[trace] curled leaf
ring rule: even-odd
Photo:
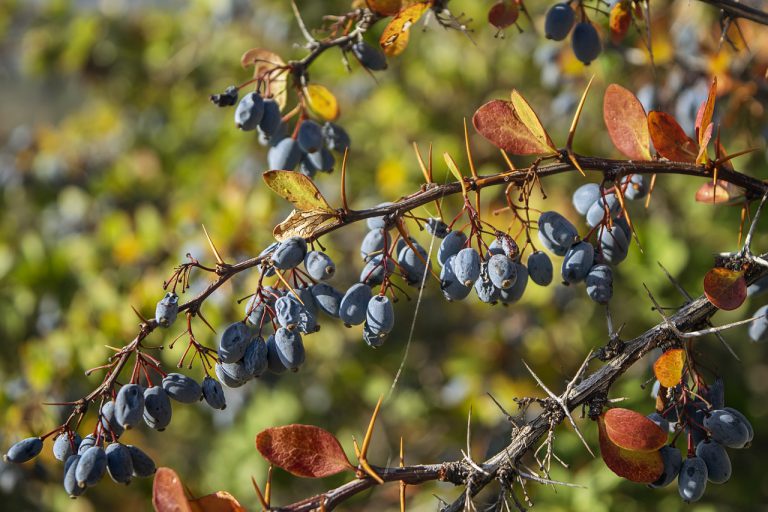
[[[298,236],[307,239],[314,237],[315,233],[321,228],[329,228],[340,223],[340,219],[336,212],[329,212],[325,210],[313,209],[307,210],[293,210],[286,219],[275,227],[273,231],[273,235],[277,241],[283,241],[291,237]]]
[[[744,197],[744,190],[727,181],[718,179],[715,183],[708,181],[701,186],[696,193],[695,200],[698,202],[722,205],[736,204],[742,201]]]
[[[661,386],[668,388],[677,385],[681,380],[686,360],[686,354],[685,350],[679,348],[665,351],[654,363],[653,370],[655,375]]]
[[[666,443],[668,434],[657,425],[645,416],[633,410],[621,408],[613,408],[605,412],[602,416],[606,434],[613,444],[625,450],[640,452],[649,452],[658,450]]]
[[[400,11],[402,7],[402,0],[366,0],[366,6],[374,12],[383,16],[390,16],[394,15]]]
[[[478,132],[496,146],[510,154],[521,155],[551,155],[557,152],[544,132],[544,140],[539,132],[538,136],[532,132],[515,109],[515,107],[511,101],[493,100],[479,107],[473,117],[473,124]],[[530,117],[526,121],[531,122]]]
[[[717,90],[717,78],[713,77],[709,90],[707,99],[701,104],[697,112],[695,124],[695,129],[698,139],[699,146],[706,146],[707,142],[704,142],[704,132],[702,128],[703,127],[705,131],[712,121]]]
[[[488,21],[491,25],[500,30],[504,29],[512,25],[517,21],[519,14],[519,5],[513,0],[501,0],[492,5],[488,12]]]
[[[285,107],[287,100],[287,88],[288,72],[287,65],[280,56],[273,52],[265,49],[258,48],[254,48],[245,52],[241,58],[241,65],[245,68],[250,66],[254,66],[253,77],[264,81],[266,85],[266,92],[265,96],[274,98],[277,102],[281,110]]]
[[[340,111],[337,99],[330,90],[323,86],[318,84],[310,84],[304,89],[304,93],[310,108],[316,115],[326,121],[333,121],[337,119],[340,114]]]
[[[623,449],[613,443],[607,434],[604,419],[601,415],[598,419],[599,439],[601,455],[608,468],[619,476],[631,481],[641,483],[652,483],[660,477],[664,470],[663,460],[659,451],[646,451],[642,452]]]
[[[733,270],[720,267],[716,267],[707,272],[704,278],[704,292],[708,300],[714,305],[720,309],[729,311],[737,309],[746,300],[747,294],[747,289],[746,282],[744,278],[744,272],[740,270]]]
[[[431,5],[432,1],[415,3],[399,11],[384,29],[380,38],[380,44],[386,56],[396,56],[402,53],[407,46],[409,40],[410,30]]]
[[[609,26],[611,33],[611,39],[616,44],[620,43],[626,35],[631,24],[632,19],[631,8],[631,2],[625,0],[617,2],[610,11],[609,20]]]
[[[295,424],[285,426],[269,428],[259,433],[256,438],[256,447],[263,457],[273,464],[297,476],[312,478],[319,478],[354,469],[348,460],[338,440],[329,432],[316,426]]]
[[[698,146],[696,142],[685,134],[683,130],[674,118],[665,112],[653,111],[648,114],[648,122],[651,139],[656,150],[660,155],[672,161],[694,163],[698,154]]]
[[[632,92],[616,84],[610,84],[606,90],[604,97],[603,108],[604,119],[610,138],[618,150],[630,159],[637,160],[650,160],[650,136],[647,117],[642,105]]]
[[[229,493],[225,491],[221,491],[188,501],[193,512],[246,512],[246,509]]]
[[[153,484],[152,503],[156,512],[193,512],[190,506],[181,481],[176,472],[169,468],[163,467],[157,469],[154,478]]]

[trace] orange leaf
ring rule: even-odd
[[[152,502],[156,512],[192,512],[181,481],[177,474],[170,468],[162,467],[157,469],[154,477]]]
[[[378,14],[384,16],[390,16],[394,15],[400,11],[402,6],[402,0],[366,0],[366,3],[369,9]]]
[[[500,0],[491,7],[488,12],[488,22],[497,29],[501,30],[514,24],[518,18],[519,14],[519,7],[516,2],[509,0]]]
[[[653,451],[641,452],[622,449],[611,441],[607,434],[603,416],[598,418],[599,438],[601,455],[608,468],[619,476],[634,482],[643,483],[651,483],[657,480],[663,472],[664,468],[663,460],[659,451]]]
[[[297,476],[312,478],[319,478],[354,469],[348,460],[338,440],[329,432],[321,428],[309,425],[292,424],[286,426],[269,428],[259,433],[256,438],[256,445],[259,452],[271,463]]]
[[[714,76],[709,90],[707,99],[702,103],[697,113],[695,125],[695,130],[697,135],[699,146],[706,146],[706,142],[704,142],[704,133],[702,127],[706,130],[712,121],[717,89],[717,78]]]
[[[651,160],[650,145],[650,137],[647,117],[642,105],[632,92],[616,84],[612,84],[605,90],[603,110],[604,120],[610,137],[617,149],[627,157],[634,160]]]
[[[655,375],[661,385],[667,388],[677,385],[681,381],[686,359],[686,351],[678,348],[669,350],[665,352],[654,362],[653,369]]]
[[[224,490],[195,499],[189,502],[192,508],[193,512],[245,512],[246,509],[240,505],[238,501],[229,493]]]
[[[657,425],[645,416],[632,410],[621,408],[613,408],[602,414],[606,434],[613,444],[622,449],[639,452],[650,452],[658,450],[666,443],[668,434]]]
[[[509,153],[517,155],[551,155],[557,152],[549,143],[532,133],[518,114],[511,102],[500,100],[493,100],[478,108],[473,117],[473,125],[480,134],[498,147]]]
[[[701,164],[706,164],[708,161],[707,146],[711,138],[714,126],[713,123],[709,123],[704,131],[700,135],[699,152],[697,156],[696,163]]]
[[[630,2],[620,1],[614,5],[610,12],[609,19],[609,25],[611,33],[612,41],[616,44],[620,43],[623,39],[628,31],[632,18],[630,7]]]
[[[698,147],[696,142],[686,135],[675,119],[670,115],[663,112],[655,111],[651,111],[648,116],[648,122],[651,139],[656,150],[660,155],[672,161],[676,161],[694,163],[698,154]]]
[[[427,9],[431,6],[432,2],[419,2],[400,10],[384,29],[380,38],[380,44],[386,56],[396,56],[403,52],[407,46],[411,27],[418,21]]]
[[[744,190],[726,181],[718,179],[714,185],[710,180],[703,184],[698,190],[695,197],[697,202],[707,203],[721,205],[735,204],[740,202],[744,197]]]
[[[259,79],[264,80],[267,86],[267,97],[273,97],[282,111],[287,101],[287,84],[288,74],[287,65],[280,56],[268,50],[259,48],[254,48],[245,52],[241,58],[241,65],[245,68],[252,65],[254,68],[253,77]]]
[[[718,308],[724,310],[733,310],[738,308],[745,300],[747,296],[747,288],[743,271],[731,270],[726,268],[716,267],[707,272],[704,278],[704,292],[708,300]]]

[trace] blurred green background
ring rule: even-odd
[[[204,224],[229,262],[255,255],[271,241],[271,228],[291,209],[261,183],[267,158],[254,133],[237,131],[230,110],[213,107],[207,96],[251,77],[239,64],[240,54],[252,47],[266,47],[289,59],[304,55],[289,2],[274,0],[56,1],[4,0],[0,10],[0,447],[58,426],[68,409],[40,404],[77,399],[98,385],[98,373],[86,379],[84,370],[102,364],[109,352],[104,345],[119,346],[134,337],[138,323],[131,306],[151,316],[163,282],[187,252],[207,263],[214,261],[200,227]],[[602,56],[587,69],[575,60],[567,43],[547,42],[540,33],[547,2],[528,3],[536,29],[525,20],[498,39],[485,21],[490,2],[454,1],[450,7],[472,19],[469,37],[434,24],[413,30],[409,49],[373,78],[354,63],[347,73],[337,50],[327,52],[311,68],[311,79],[330,88],[341,101],[341,123],[352,135],[347,188],[352,208],[363,208],[416,191],[422,180],[410,143],[450,152],[464,169],[462,123],[481,103],[519,89],[537,111],[556,142],[563,145],[574,107],[589,77],[596,75],[574,145],[583,154],[616,156],[601,120],[602,91],[612,81],[639,92],[644,104],[675,113],[689,132],[712,73],[718,75],[722,92],[717,111],[725,146],[732,151],[758,146],[760,151],[736,160],[736,168],[761,179],[768,178],[765,153],[768,44],[764,28],[742,23],[749,50],[732,30],[737,48],[718,46],[720,33],[714,9],[691,1],[653,7],[655,72],[635,28],[621,46],[608,43]],[[582,286],[529,287],[522,302],[510,307],[444,302],[434,282],[425,293],[400,382],[384,404],[369,458],[376,464],[395,463],[400,435],[404,437],[407,464],[460,459],[465,442],[467,414],[472,407],[472,455],[478,460],[500,448],[510,428],[486,392],[514,412],[513,397],[542,396],[520,362],[525,359],[551,388],[560,390],[590,349],[606,342],[605,312],[588,299]],[[227,393],[228,409],[214,413],[205,406],[175,406],[173,424],[162,434],[142,428],[124,435],[125,442],[143,447],[160,465],[173,467],[195,495],[230,490],[248,509],[258,509],[250,478],[263,482],[267,466],[254,448],[254,437],[263,428],[295,422],[319,425],[336,434],[350,455],[352,434],[360,438],[379,394],[387,393],[405,353],[416,300],[401,300],[396,307],[397,325],[385,346],[375,351],[363,344],[360,331],[326,319],[320,332],[306,338],[307,362],[299,373],[262,379]],[[570,467],[553,469],[553,478],[583,485],[586,489],[526,487],[538,511],[755,510],[768,507],[768,476],[763,469],[768,421],[768,368],[765,346],[750,343],[744,327],[725,334],[743,362],[732,359],[714,337],[696,341],[697,359],[708,374],[725,376],[727,403],[745,412],[758,432],[750,450],[730,451],[735,469],[731,483],[710,487],[701,503],[684,507],[674,486],[656,491],[618,479],[598,460],[591,459],[568,427],[557,429],[555,451]],[[695,203],[696,179],[660,178],[649,209],[630,205],[644,250],[635,246],[617,272],[612,313],[629,338],[659,322],[641,286],[645,282],[664,306],[680,306],[682,299],[656,266],[659,261],[695,296],[715,252],[737,249],[740,209]],[[20,466],[0,465],[0,500],[3,510],[149,510],[152,480],[137,480],[125,488],[106,480],[72,502],[61,488],[62,468],[47,446],[39,460]],[[365,226],[352,226],[322,240],[341,269],[331,283],[342,290],[355,281],[362,266],[357,253]],[[237,300],[251,292],[259,276],[253,272],[233,280],[205,304],[205,316],[217,327],[243,317]],[[545,180],[546,199],[534,198],[536,208],[559,210],[588,231],[570,204],[570,194],[584,179],[574,174]],[[285,504],[342,483],[346,475],[315,481],[299,479],[275,472],[274,504]],[[638,364],[612,390],[612,397],[627,397],[626,406],[650,414],[654,403],[640,385],[652,376],[649,364]],[[408,489],[409,510],[435,510],[437,496],[452,502],[460,490],[447,484],[432,484]],[[344,510],[397,510],[397,486],[391,485],[361,495],[343,506]],[[321,27],[323,15],[347,12],[348,2],[298,2],[308,26]],[[473,151],[481,174],[500,170],[504,163],[490,144],[472,134]],[[501,190],[484,192],[485,217],[504,230],[511,219],[490,212],[502,205]],[[318,177],[318,185],[332,204],[339,205],[339,172]],[[767,300],[757,296],[733,313],[717,315],[717,323],[744,318]],[[148,344],[168,342],[181,332],[181,325],[152,335]],[[194,328],[199,340],[214,347],[216,337],[199,322]],[[210,276],[194,273],[189,296],[208,284]],[[180,356],[179,346],[158,356],[172,369]],[[582,429],[593,447],[598,446],[595,426],[584,420]],[[763,220],[754,250],[768,251]],[[439,157],[435,162],[435,180],[449,179]],[[452,218],[461,204],[447,199],[445,213]],[[607,36],[607,17],[590,13]],[[95,421],[90,416],[80,429],[87,434]],[[494,498],[494,488],[477,502]],[[197,365],[190,374],[203,378]]]

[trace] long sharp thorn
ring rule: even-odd
[[[477,179],[478,175],[474,165],[473,159],[471,151],[466,119],[465,117],[463,123],[464,127],[465,147],[470,168],[471,173],[473,178]]]
[[[340,192],[341,196],[343,210],[345,213],[349,211],[347,200],[346,191],[346,178],[347,160],[348,156],[349,148],[345,148],[342,162],[341,175],[341,188]]]
[[[645,205],[645,209],[649,207],[652,194],[653,191],[655,186],[657,175],[654,173],[651,177],[648,194],[646,197]]]
[[[428,171],[425,163],[421,155],[416,142],[413,142],[413,148],[416,155],[418,164],[421,171],[424,177],[426,183],[431,183],[431,178]]]
[[[594,79],[594,75],[593,75],[587,85],[582,96],[575,112],[569,132],[566,147],[567,153],[571,162],[583,176],[586,176],[583,170],[578,162],[572,149],[572,145],[577,125],[585,103],[589,90]]]
[[[217,334],[215,330],[203,315],[201,310],[197,310],[197,315],[211,331],[215,334]]]
[[[406,508],[406,502],[405,500],[406,496],[405,492],[406,488],[406,484],[403,480],[399,480],[399,491],[400,511],[405,512]],[[404,447],[403,438],[401,435],[400,442],[399,467],[404,467]]]
[[[368,475],[380,484],[384,484],[384,481],[372,468],[367,461],[367,452],[371,441],[376,420],[379,413],[382,401],[384,396],[381,395],[374,410],[359,452],[360,452],[358,459],[361,466]]]
[[[202,225],[202,228],[209,244],[211,249],[214,254],[217,263],[221,265],[225,263],[221,256],[214,244],[206,229],[204,225]]]
[[[251,481],[260,503],[263,511],[269,510],[269,506],[266,501],[254,477],[251,475]]]
[[[501,153],[508,167],[509,171],[516,171],[516,169],[508,154],[505,150],[501,149]]]
[[[301,299],[300,296],[294,289],[287,281],[279,270],[275,268],[275,272],[279,279],[302,305],[302,306],[306,306],[305,305]]]
[[[132,304],[131,307],[134,312],[141,321],[141,322],[145,324],[149,322],[148,321]]]

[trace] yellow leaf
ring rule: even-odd
[[[337,98],[324,86],[316,84],[310,84],[305,88],[304,93],[310,108],[316,115],[326,121],[333,121],[337,119],[340,114]]]
[[[686,359],[686,352],[682,349],[672,349],[663,353],[655,362],[653,366],[654,373],[661,385],[668,388],[676,386],[681,381]]]
[[[298,236],[307,239],[312,237],[319,228],[324,227],[331,227],[339,224],[340,220],[336,212],[317,209],[311,209],[309,210],[293,210],[289,216],[281,223],[274,228],[273,235],[277,241],[282,241],[291,237]]]
[[[286,106],[288,89],[287,85],[288,75],[288,69],[286,64],[280,56],[268,50],[259,48],[254,48],[245,52],[241,58],[241,65],[245,68],[252,65],[254,66],[253,77],[263,80],[267,87],[265,96],[274,98],[282,110]]]
[[[290,202],[299,210],[306,211],[313,210],[328,213],[335,213],[335,210],[329,205],[312,180],[299,172],[279,170],[271,170],[263,173],[263,178],[267,185],[279,195]]]
[[[409,37],[409,32],[413,24],[415,24],[432,4],[430,0],[429,2],[419,2],[402,9],[389,23],[385,28],[380,38],[380,44],[386,56],[394,56],[398,55],[404,51],[408,43]]]
[[[515,113],[523,124],[535,138],[541,148],[541,154],[548,154],[547,148],[552,153],[557,153],[557,149],[550,138],[540,121],[538,117],[528,103],[517,90],[513,90],[511,94],[511,99]]]

